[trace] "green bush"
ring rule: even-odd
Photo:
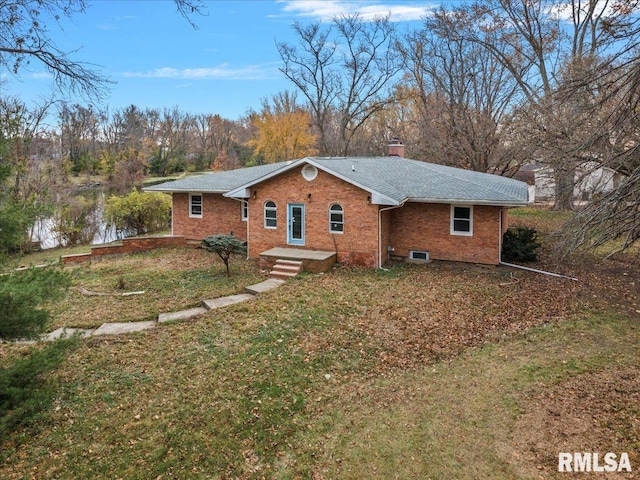
[[[127,196],[117,196],[113,195],[108,199],[105,211],[105,216],[108,223],[114,226],[119,236],[136,236],[159,231],[167,228],[169,224],[171,207],[171,199],[169,195],[159,192],[140,192],[134,188]]]
[[[32,269],[22,272],[15,272],[11,274],[0,276],[0,339],[26,339],[35,338],[46,330],[51,315],[41,304],[54,301],[62,297],[66,291],[70,283],[69,275],[58,269],[49,268],[45,269]]]
[[[538,251],[541,245],[538,239],[538,233],[536,229],[527,227],[510,227],[505,233],[503,237],[502,256],[502,260],[506,262],[525,262],[536,261],[538,258]]]
[[[34,348],[28,356],[16,360],[13,364],[0,369],[0,437],[6,438],[11,431],[19,426],[25,426],[37,420],[40,416],[43,410],[49,406],[55,394],[55,389],[49,378],[51,372],[61,364],[64,359],[65,353],[74,340],[61,340],[52,343],[40,350]]]

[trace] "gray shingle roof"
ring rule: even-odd
[[[145,190],[165,191],[169,192],[189,191],[227,193],[227,196],[241,196],[243,190],[254,184],[306,163],[310,163],[316,167],[370,192],[376,203],[391,205],[398,205],[406,201],[506,205],[525,205],[527,201],[527,183],[509,178],[397,157],[311,157],[293,161],[198,176],[146,188]]]
[[[266,175],[283,167],[288,162],[281,162],[279,163],[243,168],[228,171],[207,173],[200,175],[196,175],[177,180],[162,183],[144,188],[145,191],[176,192],[225,193],[243,184]]]

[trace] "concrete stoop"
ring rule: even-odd
[[[281,259],[277,259],[269,275],[270,278],[285,280],[296,276],[303,271],[303,261]]]

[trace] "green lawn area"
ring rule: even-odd
[[[637,281],[640,271],[637,260],[620,257],[606,264],[583,262],[553,265],[559,271],[577,277],[579,282],[501,268],[437,262],[424,266],[398,265],[387,271],[339,267],[324,275],[305,274],[251,301],[222,309],[191,321],[168,324],[137,334],[79,340],[68,345],[65,358],[46,378],[53,400],[37,420],[0,435],[0,478],[114,479],[191,478],[360,479],[364,478],[505,479],[567,478],[556,471],[559,451],[629,452],[634,475],[640,463],[640,308]],[[136,320],[135,309],[150,315],[186,306],[198,299],[230,294],[262,276],[253,263],[238,259],[231,264],[234,275],[227,281],[222,263],[201,250],[174,249],[113,259],[73,268],[73,285],[97,291],[112,291],[121,277],[127,290],[145,289],[150,294],[134,299],[84,297],[73,292],[55,308],[55,325],[92,326],[101,321]],[[6,366],[40,345],[0,344],[0,365]]]

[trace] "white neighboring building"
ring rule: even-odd
[[[608,192],[614,189],[619,183],[621,175],[612,169],[602,166],[596,162],[587,162],[576,169],[574,188],[574,197],[576,201],[587,201],[600,194]],[[540,202],[549,201],[553,201],[555,197],[555,189],[554,168],[549,166],[540,164],[531,164],[524,166],[521,170],[521,174],[514,177],[525,181],[535,188],[534,199]]]

